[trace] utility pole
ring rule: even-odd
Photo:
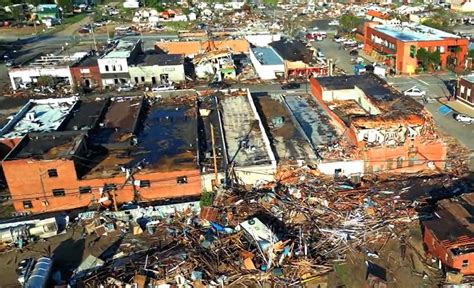
[[[215,140],[214,131],[214,127],[211,122],[210,126],[211,132],[211,138],[213,154],[214,173],[215,179],[215,186],[218,186],[218,173],[217,164],[216,151]]]
[[[94,45],[94,48],[96,52],[98,51],[97,44],[94,31],[94,27],[91,23],[91,28]]]

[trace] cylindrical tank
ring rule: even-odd
[[[46,257],[42,257],[37,260],[37,262],[34,267],[32,272],[28,278],[24,286],[24,288],[45,288],[51,273],[52,265],[52,260]]]

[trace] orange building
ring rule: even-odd
[[[150,201],[167,198],[200,196],[201,182],[200,170],[197,163],[197,109],[191,99],[188,103],[181,101],[179,105],[162,101],[154,104],[148,103],[141,97],[119,97],[111,100],[92,125],[87,114],[91,107],[79,112],[61,126],[72,127],[79,131],[61,131],[27,134],[1,162],[12,199],[16,211],[37,213],[86,207],[93,204],[110,205],[125,203],[131,201]],[[87,123],[88,130],[81,123]]]
[[[310,83],[312,95],[321,107],[326,110],[331,120],[351,143],[364,162],[364,173],[389,172],[401,173],[415,172],[427,169],[444,169],[447,150],[446,145],[429,129],[431,119],[424,111],[424,107],[412,99],[403,95],[392,89],[388,88],[385,82],[372,74],[364,75],[332,77],[312,78]]]
[[[444,265],[456,270],[465,275],[474,275],[474,227],[471,220],[473,216],[472,211],[472,207],[474,204],[474,194],[465,194],[455,199],[445,199],[437,202],[435,210],[435,215],[431,219],[422,221],[423,234],[424,244],[431,256],[440,260]]]
[[[458,68],[463,67],[468,50],[468,39],[449,33],[422,25],[383,25],[373,22],[366,22],[364,28],[364,48],[365,52],[380,59],[383,59],[384,63],[391,68],[398,74],[408,74],[415,73],[420,66],[416,57],[418,49],[423,48],[429,52],[440,51],[440,65],[443,69],[447,67]]]

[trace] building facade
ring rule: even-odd
[[[459,83],[459,87],[457,88],[456,95],[456,99],[460,101],[473,107],[474,107],[474,76],[472,75],[468,75],[470,76],[465,76],[460,78]]]
[[[167,84],[171,82],[180,82],[185,81],[184,60],[183,55],[177,54],[157,54],[153,52],[151,53],[146,53],[139,57],[140,59],[129,66],[130,81],[134,84],[139,85],[154,85]]]
[[[99,58],[95,55],[90,55],[70,67],[71,73],[75,88],[82,88],[87,90],[102,89],[102,82],[101,75],[97,59]]]
[[[416,73],[420,68],[419,62],[417,55],[419,49],[423,48],[430,52],[438,51],[440,54],[440,68],[448,68],[459,69],[463,67],[468,50],[468,39],[449,33],[429,27],[421,25],[382,25],[372,22],[365,23],[364,34],[364,49],[366,53],[383,60],[384,64],[390,67],[398,74],[409,74]]]
[[[116,47],[98,59],[98,65],[102,80],[102,86],[106,88],[123,85],[123,84],[130,83],[129,64],[133,62],[139,55],[143,53],[142,41],[138,40],[137,42],[120,41]]]
[[[311,92],[317,102],[328,114],[330,119],[353,145],[354,154],[359,154],[360,159],[364,161],[364,173],[370,174],[379,172],[402,173],[411,173],[424,170],[443,169],[447,153],[447,148],[444,142],[437,137],[434,132],[427,129],[430,119],[421,105],[393,90],[385,87],[384,82],[375,75],[351,76],[312,78],[310,82]]]

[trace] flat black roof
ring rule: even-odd
[[[14,149],[10,152],[5,160],[26,159],[30,158],[42,160],[47,160],[63,158],[70,158],[75,151],[77,146],[76,144],[83,140],[85,134],[80,132],[51,132],[47,133],[34,133],[26,135]]]
[[[299,40],[291,40],[283,39],[281,40],[272,42],[270,44],[284,60],[293,61],[302,61],[306,63],[310,63],[313,58],[313,54],[311,50],[309,50],[305,43]]]
[[[179,54],[164,54],[158,53],[154,51],[148,51],[143,54],[137,56],[136,60],[134,61],[136,65],[144,65],[149,66],[156,65],[161,66],[176,65],[180,65],[184,63],[184,59],[183,55]]]
[[[82,100],[77,103],[75,109],[70,113],[69,117],[58,130],[67,131],[86,130],[93,129],[97,126],[98,122],[103,114],[106,108],[109,99],[99,99],[97,100]]]
[[[98,61],[99,56],[94,54],[95,55],[89,55],[83,58],[79,61],[72,66],[74,67],[91,67],[98,66]]]

